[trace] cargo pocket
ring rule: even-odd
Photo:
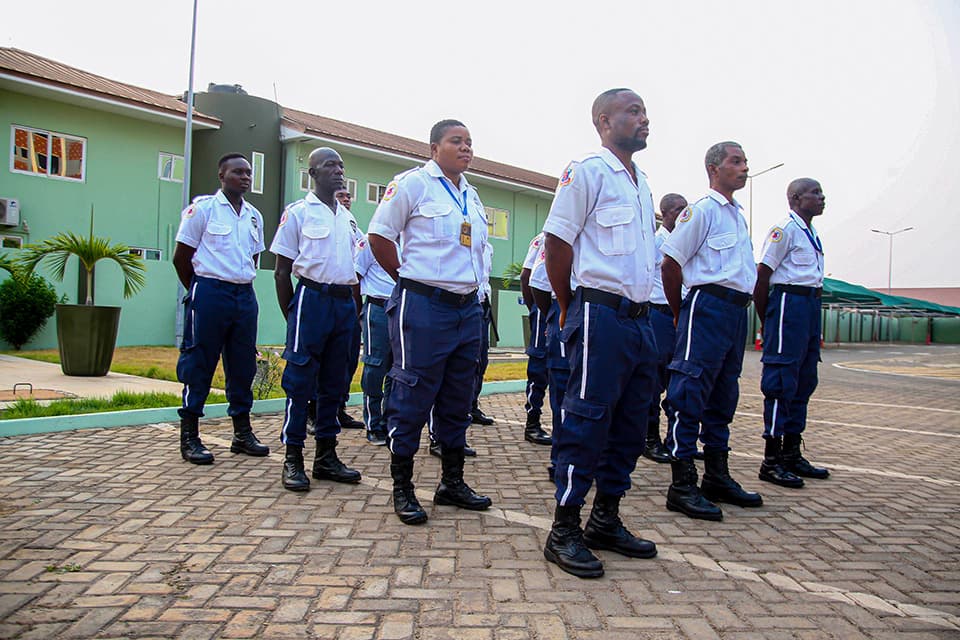
[[[764,365],[761,375],[761,390],[764,395],[771,399],[793,397],[797,391],[799,369],[796,365],[796,358],[780,354],[775,354],[768,356],[763,356],[762,361]]]
[[[382,366],[383,362],[383,358],[372,355],[366,355],[362,357],[362,361],[364,365],[372,367],[378,367]]]
[[[286,347],[281,357],[286,361],[297,366],[303,366],[309,363],[310,359],[309,353],[294,351]]]
[[[565,439],[572,437],[576,441],[583,441],[583,439],[597,436],[593,425],[603,420],[608,408],[604,405],[568,394],[564,397],[563,408],[564,413],[576,416],[580,419],[564,420],[562,433]]]

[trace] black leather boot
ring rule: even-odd
[[[231,444],[230,450],[234,453],[244,453],[251,456],[258,457],[263,457],[268,455],[270,451],[269,447],[261,444],[253,432],[249,414],[240,414],[242,415],[232,416],[232,420],[234,428],[234,435]]]
[[[414,463],[413,457],[405,458],[392,453],[390,468],[393,481],[393,500],[395,512],[401,521],[405,524],[412,525],[421,524],[427,521],[428,517],[418,501],[415,494],[414,486],[412,482]]]
[[[798,476],[819,479],[826,479],[829,475],[829,470],[821,467],[815,467],[803,457],[801,450],[802,436],[799,434],[785,434],[783,440],[783,463],[785,468]]]
[[[470,510],[486,510],[491,506],[492,502],[489,497],[480,495],[475,492],[463,481],[464,459],[464,448],[455,448],[443,447],[441,451],[442,475],[441,480],[435,492],[434,503],[440,505],[451,505]]]
[[[765,437],[765,450],[758,477],[761,480],[789,488],[801,488],[805,485],[803,479],[783,467],[781,452],[782,439],[778,437]]]
[[[198,416],[181,417],[180,430],[180,450],[183,459],[193,464],[202,465],[212,464],[214,460],[212,453],[204,446],[199,437]]]
[[[604,572],[602,563],[584,544],[583,533],[580,527],[580,506],[562,506],[558,505],[555,510],[555,518],[544,547],[544,557],[550,562],[554,563],[566,572],[581,578],[598,578],[603,576]]]
[[[597,493],[595,497],[593,507],[583,533],[583,541],[588,548],[614,551],[628,557],[641,558],[654,558],[657,554],[657,549],[655,543],[637,537],[625,528],[619,516],[619,510],[620,496],[608,495]]]
[[[306,410],[306,434],[314,437],[316,430],[317,400],[315,398],[308,400]]]
[[[310,486],[310,482],[305,472],[303,454],[303,447],[287,444],[286,449],[285,458],[283,467],[282,482],[284,488],[291,491],[301,492],[309,490]]]
[[[529,442],[540,445],[552,445],[552,439],[550,435],[543,430],[540,422],[540,418],[539,414],[530,413],[527,418],[524,434],[524,439]]]
[[[472,407],[470,414],[471,423],[484,426],[488,426],[494,424],[494,420],[483,412],[478,405]]]
[[[439,458],[441,457],[441,447],[439,443],[435,440],[431,438],[429,445],[429,454]]]
[[[361,473],[346,466],[338,457],[336,451],[337,440],[334,436],[316,439],[316,451],[312,471],[313,478],[331,480],[337,482],[355,484],[361,482]]]
[[[748,508],[759,507],[763,504],[762,498],[759,493],[747,492],[730,476],[728,466],[728,451],[724,450],[704,447],[704,473],[701,485],[701,492],[709,501],[726,503]]]
[[[722,521],[722,512],[720,508],[711,502],[702,495],[697,483],[698,479],[697,471],[693,458],[671,459],[672,482],[668,490],[666,506],[669,510],[682,513],[692,518],[713,521]]]
[[[643,456],[657,463],[670,463],[670,455],[663,443],[662,443],[658,429],[651,427],[648,428]]]
[[[347,413],[345,405],[341,405],[338,410],[337,419],[341,428],[344,429],[361,429],[366,427],[363,422],[355,419]]]

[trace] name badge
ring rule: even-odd
[[[467,247],[472,247],[472,242],[471,223],[467,222],[461,223],[459,240],[461,245]]]

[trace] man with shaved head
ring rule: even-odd
[[[787,195],[790,213],[769,230],[764,243],[754,296],[757,311],[763,326],[763,367],[761,386],[764,397],[764,427],[765,451],[759,474],[760,479],[785,487],[798,488],[804,486],[803,478],[825,479],[830,471],[811,465],[801,454],[802,435],[805,429],[808,402],[818,383],[817,369],[820,356],[821,317],[821,300],[824,271],[823,245],[812,223],[813,218],[822,214],[826,199],[818,181],[801,177],[788,184]]]
[[[569,384],[564,395],[561,431],[554,436],[556,503],[554,521],[544,548],[545,558],[565,571],[584,579],[603,576],[603,564],[589,549],[602,549],[637,558],[651,558],[657,554],[656,544],[633,535],[618,517],[621,498],[631,486],[630,476],[644,447],[647,413],[655,382],[656,348],[649,316],[656,258],[654,205],[647,181],[632,159],[634,153],[645,148],[650,125],[643,100],[634,91],[620,87],[600,94],[593,103],[592,120],[601,140],[602,148],[570,163],[563,172],[544,228],[546,270],[559,307],[559,323],[570,364]],[[580,529],[580,510],[593,483],[597,489],[586,528]]]
[[[344,370],[357,322],[359,290],[354,264],[355,251],[362,236],[351,213],[336,200],[335,193],[344,187],[344,166],[340,155],[331,148],[318,148],[309,155],[309,171],[315,187],[306,197],[287,206],[282,215],[270,251],[276,254],[275,284],[279,305],[287,321],[287,336],[283,358],[287,361],[281,382],[287,398],[281,436],[286,448],[282,477],[283,488],[293,491],[307,491],[311,485],[304,468],[303,448],[305,444],[308,400],[317,396],[315,423],[316,452],[312,472],[313,478],[345,483],[359,483],[362,474],[345,466],[337,456],[336,447],[340,427],[337,418],[344,378]],[[299,279],[295,289],[291,282],[291,274]]]

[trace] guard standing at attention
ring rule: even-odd
[[[287,446],[282,477],[283,486],[290,491],[307,491],[311,483],[305,474],[303,453],[308,401],[316,395],[316,452],[312,472],[314,478],[346,483],[359,483],[361,474],[340,462],[336,450],[339,428],[337,413],[341,400],[345,366],[357,321],[359,289],[354,267],[355,249],[360,237],[354,218],[335,198],[335,192],[344,186],[343,160],[334,149],[318,148],[309,155],[309,171],[315,188],[303,199],[292,203],[284,210],[270,251],[277,255],[275,282],[278,301],[287,322],[287,335],[283,357],[286,361],[281,383],[287,399],[280,440]],[[295,290],[291,282],[291,274],[300,279]]]
[[[539,430],[551,445],[550,462],[548,469],[548,478],[553,482],[557,452],[556,441],[562,425],[562,408],[568,382],[570,370],[564,343],[560,338],[559,315],[559,306],[546,272],[544,244],[541,242],[529,276],[529,291],[537,307],[538,317],[545,318],[545,335],[541,338],[546,344],[546,362],[552,423],[552,435]]]
[[[643,100],[630,89],[611,89],[599,95],[592,105],[592,121],[602,141],[602,149],[568,165],[562,175],[545,225],[546,269],[560,308],[559,324],[572,367],[563,406],[563,422],[556,443],[556,507],[554,521],[543,551],[546,559],[582,579],[603,576],[603,565],[588,548],[611,550],[629,557],[650,558],[657,554],[655,543],[637,538],[625,528],[619,516],[619,502],[630,486],[630,476],[644,447],[648,406],[655,381],[656,344],[649,319],[649,300],[656,261],[654,206],[645,176],[632,161],[633,153],[646,148],[649,122]],[[580,529],[580,509],[594,480],[597,494],[585,530]],[[571,292],[571,274],[577,289]]]
[[[818,181],[808,178],[800,178],[789,183],[787,194],[790,214],[770,230],[764,243],[754,295],[757,313],[763,320],[763,345],[761,389],[764,396],[764,427],[765,451],[758,478],[782,486],[796,488],[803,486],[803,477],[821,479],[829,477],[828,469],[813,466],[801,453],[802,435],[805,429],[808,402],[818,383],[817,369],[820,358],[821,302],[824,271],[823,245],[812,223],[813,218],[822,214],[826,199]]]
[[[230,153],[218,160],[221,190],[211,196],[199,196],[184,210],[177,236],[173,263],[179,279],[187,291],[183,339],[177,366],[178,380],[184,384],[180,417],[180,448],[183,459],[194,464],[211,464],[215,458],[200,440],[198,425],[218,361],[222,355],[229,414],[235,427],[230,451],[261,457],[269,454],[269,448],[261,444],[252,431],[249,414],[253,404],[252,384],[256,371],[256,344],[258,305],[253,286],[259,254],[264,250],[263,218],[258,210],[243,199],[251,184],[252,166],[242,154]]]
[[[666,389],[669,378],[668,364],[672,358],[676,337],[673,314],[664,295],[660,269],[654,270],[654,285],[651,295],[651,323],[654,330],[658,350],[657,367],[657,382],[654,395],[650,404],[646,441],[643,456],[658,463],[669,463],[670,455],[662,443],[660,431],[661,397]],[[655,236],[655,242],[658,252],[658,267],[662,266],[662,256],[661,247],[675,227],[676,218],[688,203],[682,195],[671,193],[662,198],[660,204],[662,223]],[[669,413],[664,400],[663,409],[665,413]]]
[[[728,473],[729,428],[739,400],[739,383],[747,331],[747,309],[756,280],[756,268],[748,227],[733,193],[744,186],[748,177],[747,159],[741,146],[733,141],[712,145],[704,158],[710,186],[708,194],[679,214],[675,229],[663,244],[662,277],[664,292],[677,323],[677,336],[666,399],[670,411],[667,445],[672,457],[672,482],[667,493],[667,508],[698,519],[721,520],[723,511],[710,500],[746,507],[762,506],[761,495],[745,491]],[[704,444],[704,475],[701,488],[697,486],[697,472],[694,462],[698,433]],[[681,286],[686,286],[690,291],[681,303]]]
[[[528,357],[526,372],[527,376],[525,409],[526,419],[524,439],[529,442],[542,445],[552,445],[551,436],[543,431],[541,424],[542,407],[548,384],[548,347],[546,335],[546,312],[541,311],[534,297],[530,284],[532,271],[538,259],[544,252],[544,235],[542,231],[531,240],[520,272],[521,297],[529,312],[530,340],[525,352]],[[541,260],[541,269],[545,276],[545,269]],[[551,292],[548,286],[546,292]]]
[[[490,334],[492,321],[492,313],[490,276],[492,271],[493,246],[487,241],[484,247],[484,271],[482,275],[478,295],[483,313],[482,320],[481,343],[480,357],[475,376],[474,392],[471,407],[471,424],[486,426],[494,424],[494,420],[483,412],[479,406],[479,400],[482,389],[483,379],[489,363]]]
[[[391,459],[394,509],[402,523],[422,524],[428,517],[416,498],[412,480],[415,455],[428,414],[433,410],[435,436],[442,448],[442,477],[433,502],[484,511],[492,504],[490,498],[476,494],[463,480],[465,435],[469,424],[475,372],[480,355],[482,314],[477,292],[484,274],[484,250],[487,239],[487,220],[479,196],[463,175],[473,158],[472,140],[466,127],[457,120],[443,120],[433,125],[430,135],[431,161],[397,176],[390,184],[370,224],[368,237],[375,257],[387,273],[398,282],[386,306],[393,357],[391,397],[386,413]],[[398,262],[395,243],[400,239],[402,260]]]

